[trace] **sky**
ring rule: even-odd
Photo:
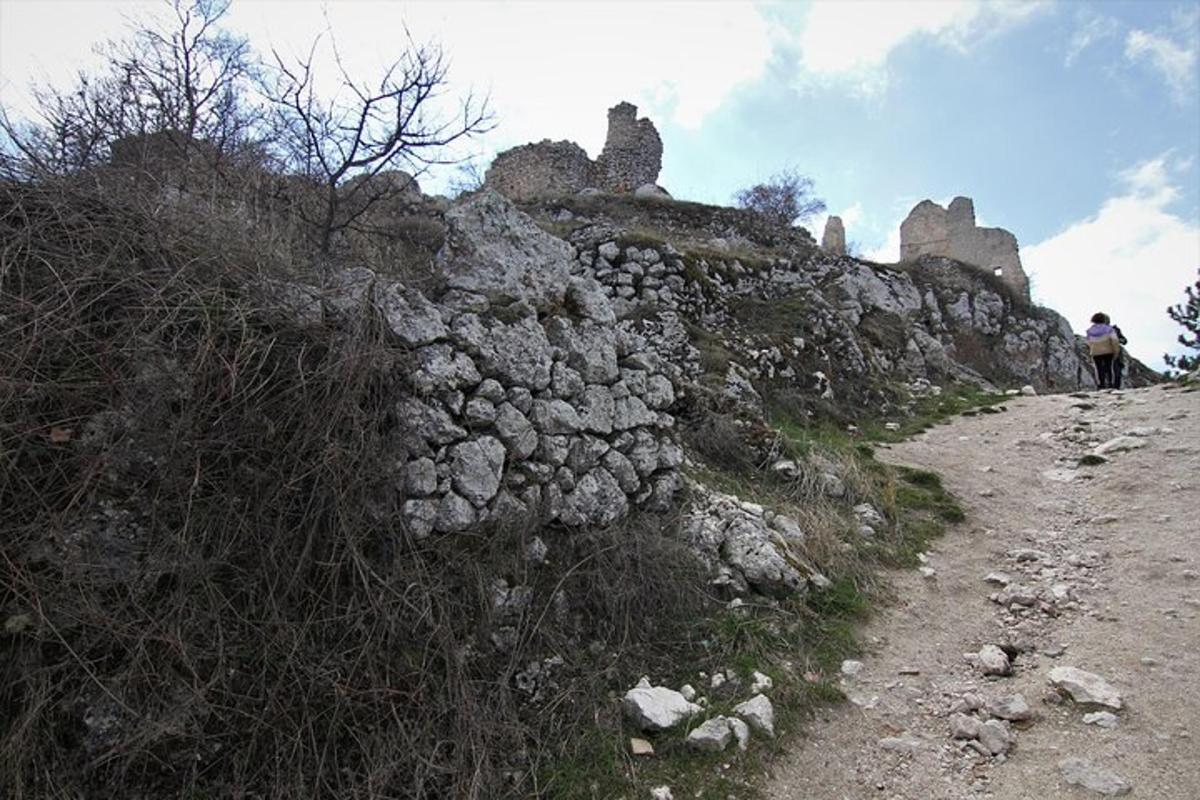
[[[498,127],[462,153],[485,163],[500,149],[547,138],[574,140],[595,157],[603,144],[607,108],[626,99],[656,123],[665,144],[661,184],[678,198],[727,205],[734,192],[789,167],[813,178],[817,194],[846,222],[847,238],[864,257],[888,263],[898,259],[898,225],[915,203],[926,198],[945,204],[957,194],[973,197],[980,224],[1007,228],[1017,236],[1035,300],[1058,310],[1081,332],[1093,312],[1103,309],[1124,329],[1132,354],[1158,369],[1181,329],[1164,314],[1200,270],[1200,2],[1130,2],[939,0],[843,0],[839,2],[466,2],[234,0],[226,22],[263,53],[304,54],[318,34],[335,37],[350,73],[367,80],[400,53],[408,38],[440,45],[451,60],[448,98],[470,91],[489,96]],[[27,108],[30,80],[60,83],[95,63],[93,43],[121,35],[129,18],[155,13],[158,3],[123,0],[0,0],[0,98],[8,108]],[[441,191],[452,176],[445,172],[422,178],[426,191]],[[819,238],[823,216],[807,223]]]

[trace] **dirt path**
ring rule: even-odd
[[[875,617],[864,632],[868,647],[859,673],[842,677],[850,702],[831,710],[777,767],[766,795],[779,800],[938,799],[987,797],[1015,800],[1102,797],[1064,780],[1059,763],[1075,756],[1126,781],[1134,796],[1162,800],[1196,800],[1200,795],[1200,396],[1155,388],[1078,397],[1054,396],[1013,399],[1008,413],[962,418],[881,453],[884,459],[935,469],[962,502],[969,517],[927,553],[932,577],[912,572],[895,576],[899,602]],[[955,710],[981,721],[991,716],[969,706],[1020,693],[1036,717],[1031,722],[1002,722],[1013,742],[1008,755],[984,756],[971,741],[951,738],[950,719]],[[1111,729],[1083,722],[1090,709],[1058,700],[1047,678],[1051,668],[1074,666],[1100,675],[1119,691],[1125,703]],[[964,656],[992,643],[1017,653],[1009,677],[986,676]],[[1078,459],[1098,444],[1133,431],[1134,450],[1111,453],[1106,464],[1077,468]],[[1005,588],[984,578],[994,572],[1006,572],[1011,582],[1006,606],[989,598]],[[1020,605],[1025,587],[1038,597],[1031,606]]]

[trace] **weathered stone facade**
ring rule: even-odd
[[[498,155],[486,173],[485,180],[486,185],[513,200],[523,201],[544,197],[574,194],[585,188],[596,186],[596,166],[581,147],[571,141],[544,141],[516,147]]]
[[[829,216],[826,222],[822,238],[822,248],[827,252],[834,255],[845,255],[846,247],[845,232],[843,222],[839,216]]]
[[[662,142],[652,122],[647,119],[637,119],[637,107],[623,101],[608,111],[608,130],[605,146],[598,160],[592,161],[580,146],[570,141],[553,142],[549,140],[517,147],[499,154],[487,171],[485,181],[487,186],[513,200],[524,201],[575,194],[589,188],[615,193],[633,193],[667,195],[661,190],[652,192],[661,168]]]
[[[613,193],[635,192],[640,186],[656,184],[661,167],[663,148],[661,140],[652,122],[648,119],[637,119],[637,106],[623,102],[608,110],[608,128],[605,146],[596,163],[600,181],[600,188]]]
[[[929,200],[925,200],[915,206],[900,227],[900,256],[902,262],[910,262],[927,255],[949,258],[993,272],[1023,297],[1029,298],[1028,279],[1023,269],[1018,252],[1018,242],[1013,234],[1001,228],[980,228],[976,224],[973,202],[969,197],[955,197],[946,209]]]

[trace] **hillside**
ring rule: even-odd
[[[411,194],[375,211],[375,233],[347,232],[330,259],[306,262],[286,237],[286,211],[171,191],[112,192],[111,174],[81,180],[4,185],[0,221],[5,246],[0,281],[0,505],[6,510],[0,554],[3,669],[0,788],[6,796],[551,797],[618,796],[626,786],[692,769],[680,730],[652,737],[664,758],[640,776],[625,753],[635,728],[614,701],[647,673],[656,685],[729,669],[729,686],[706,691],[710,710],[731,713],[742,681],[773,675],[782,731],[837,691],[829,668],[853,649],[848,624],[879,591],[879,566],[907,564],[958,510],[934,476],[876,462],[866,442],[893,439],[972,407],[1003,414],[1004,388],[1061,391],[1091,386],[1083,349],[1061,316],[1029,305],[987,274],[939,257],[892,267],[823,252],[802,229],[769,227],[751,213],[628,194],[590,193],[518,205],[487,188],[451,202]]]

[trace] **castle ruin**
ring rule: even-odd
[[[822,237],[821,247],[827,252],[834,255],[846,255],[846,248],[845,231],[843,221],[839,216],[832,215],[827,218]]]
[[[599,157],[593,162],[581,147],[573,142],[545,140],[513,148],[499,154],[486,172],[485,184],[511,199],[521,201],[572,194],[591,188],[613,193],[632,193],[646,186],[654,186],[661,168],[663,145],[655,127],[648,118],[637,119],[637,106],[623,102],[608,110],[608,127],[605,145]]]
[[[929,255],[950,258],[991,272],[1011,287],[1022,297],[1029,299],[1029,283],[1019,257],[1017,238],[1010,232],[1000,228],[982,228],[977,226],[973,201],[969,198],[960,196],[953,199],[946,209],[928,199],[917,204],[900,226],[900,262],[912,262],[922,256]]]

